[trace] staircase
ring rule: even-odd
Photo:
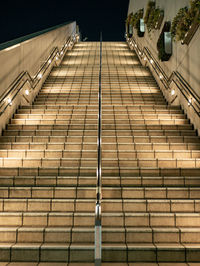
[[[107,42],[103,44],[102,59],[102,222],[102,257],[103,265],[137,266],[198,265],[200,258],[200,140],[187,117],[179,106],[169,106],[148,69],[141,66],[136,55],[129,51],[128,47],[125,43]],[[53,68],[32,106],[23,106],[17,111],[0,138],[0,256],[1,266],[10,265],[28,266],[45,265],[94,265],[94,231],[96,188],[98,107],[100,44],[93,42],[78,43],[73,50],[67,53],[61,65]]]

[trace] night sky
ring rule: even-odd
[[[83,38],[87,37],[89,41],[99,41],[100,31],[103,33],[103,41],[124,41],[125,21],[127,15],[129,0],[71,0],[61,1],[57,0],[23,1],[12,1],[5,0],[3,6],[1,6],[0,25],[0,43],[7,41],[41,30],[69,21],[76,20],[79,26]]]

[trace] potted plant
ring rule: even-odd
[[[130,13],[127,18],[126,21],[126,30],[127,36],[128,38],[132,37],[133,32],[132,29],[131,20],[132,22],[133,13]]]
[[[149,1],[147,5],[147,7],[145,15],[144,21],[147,27],[149,34],[152,30],[159,29],[160,29],[164,16],[164,10],[161,10],[158,6],[156,9],[155,2],[153,1]]]
[[[147,24],[150,14],[153,8],[155,8],[155,2],[153,1],[149,1],[147,5],[146,11],[144,19],[144,23]]]
[[[200,0],[191,0],[190,3],[190,7],[185,7],[180,9],[177,14],[173,20],[171,29],[171,33],[174,40],[175,41],[181,41],[182,44],[186,44],[188,45],[195,33],[199,26],[200,22]]]
[[[142,22],[143,14],[144,10],[142,9],[139,10],[132,16],[131,21],[132,22],[130,22],[133,27],[137,30],[137,34],[139,37],[143,37],[144,35],[144,31],[142,29]]]

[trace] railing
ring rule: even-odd
[[[72,48],[76,40],[78,40],[79,36],[77,35],[75,31],[72,34],[66,41],[60,50],[57,47],[52,50],[50,54],[45,61],[41,66],[32,79],[28,71],[24,71],[19,74],[17,78],[13,81],[7,89],[0,97],[0,117],[4,113],[7,108],[12,105],[16,97],[21,93],[25,85],[28,81],[30,89],[26,89],[22,94],[26,101],[28,102],[28,101],[25,96],[25,95],[29,95],[31,91],[33,91],[47,71],[50,67],[52,67],[55,62],[55,61],[62,60],[63,57],[66,52],[69,48]]]
[[[144,60],[144,61],[149,63],[149,66],[151,66],[159,78],[163,85],[164,85],[165,89],[170,91],[172,96],[175,94],[175,90],[171,89],[171,85],[172,81],[174,83],[176,87],[183,96],[187,102],[188,106],[192,107],[196,114],[200,117],[200,98],[196,93],[194,90],[182,76],[178,71],[173,71],[170,76],[167,76],[166,74],[158,62],[147,47],[144,47],[142,50],[136,42],[136,41],[133,36],[132,38],[127,38],[127,42],[130,48],[135,50],[140,60]],[[175,99],[175,97],[172,101],[172,103]]]
[[[98,154],[97,171],[97,184],[96,199],[95,218],[95,266],[100,266],[101,264],[101,255],[102,251],[101,244],[101,230],[102,232],[101,223],[101,112],[102,114],[101,105],[102,98],[101,87],[101,82],[102,62],[102,34],[101,32],[100,39],[100,60],[99,79],[99,83],[98,102],[99,106],[98,111],[98,130],[97,149]]]

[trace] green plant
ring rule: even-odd
[[[146,25],[149,19],[150,14],[153,8],[155,8],[155,2],[153,1],[149,1],[147,5],[146,12],[144,18],[144,22]]]
[[[172,23],[171,32],[172,36],[175,41],[178,41],[183,40],[186,34],[189,30],[191,26],[194,22],[199,23],[200,23],[200,0],[191,0],[190,3],[190,8],[186,7],[180,9],[177,14],[174,18]]]
[[[164,12],[158,7],[157,9],[155,6],[155,2],[153,1],[149,1],[147,5],[146,14],[145,12],[144,23],[146,24],[149,34],[152,30],[156,29],[157,24],[159,19],[161,15],[163,15]]]
[[[130,24],[133,16],[133,13],[130,13],[127,18],[126,21],[126,32],[129,38],[130,37],[131,37],[129,26],[132,24]]]
[[[130,22],[133,27],[137,29],[138,27],[138,25],[140,20],[143,16],[143,9],[141,9],[137,11],[132,17],[132,18]]]

